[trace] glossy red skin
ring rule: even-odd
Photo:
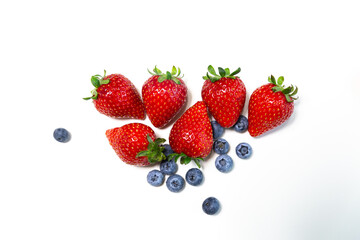
[[[147,115],[154,126],[158,128],[163,128],[172,120],[185,104],[187,99],[187,88],[183,80],[179,78],[177,78],[182,84],[178,84],[171,80],[164,80],[162,83],[158,82],[159,76],[156,75],[149,78],[144,84],[142,88],[142,95]]]
[[[221,126],[225,128],[229,128],[233,126],[237,121],[243,109],[245,103],[246,95],[246,89],[244,84],[240,78],[236,77],[235,79],[227,78],[222,78],[216,82],[212,82],[209,80],[205,80],[202,89],[202,98],[208,108],[210,113]]]
[[[145,108],[140,96],[140,95],[131,81],[124,76],[120,74],[112,74],[105,77],[104,80],[108,79],[111,81],[107,84],[101,85],[97,90],[98,94],[98,98],[93,100],[96,109],[101,113],[107,116],[115,118],[124,118],[145,119]]]
[[[188,109],[174,124],[170,132],[169,141],[171,148],[177,153],[183,153],[190,157],[194,158],[199,157],[203,158],[209,155],[211,151],[213,143],[213,136],[212,129],[206,106],[203,101],[199,101]]]
[[[279,126],[289,119],[292,114],[294,110],[294,102],[287,102],[285,95],[281,92],[273,92],[272,88],[276,85],[269,83],[258,88],[253,92],[251,96],[249,101],[248,118],[248,130],[251,136],[255,137],[259,136],[272,129]]]
[[[131,123],[125,125],[121,127],[110,129],[106,131],[106,135],[108,139],[111,146],[112,146],[116,153],[122,161],[128,164],[138,166],[146,166],[150,165],[147,157],[140,157],[136,158],[136,155],[141,151],[147,150],[148,143],[147,136],[148,133],[152,140],[155,140],[155,134],[153,130],[148,126],[144,124],[140,123]]]

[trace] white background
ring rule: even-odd
[[[192,239],[299,240],[360,240],[360,187],[359,138],[360,40],[359,27],[360,17],[356,1],[182,1],[0,1],[1,128],[0,133],[0,239]],[[172,65],[179,66],[185,75],[184,79],[189,89],[188,108],[201,98],[202,77],[210,64],[235,69],[240,66],[242,70],[239,75],[246,85],[248,97],[244,112],[246,116],[249,95],[259,86],[266,83],[268,75],[285,76],[285,83],[299,86],[299,99],[295,105],[295,112],[286,124],[270,133],[255,139],[246,134],[240,134],[228,129],[224,136],[231,144],[230,154],[236,164],[229,174],[218,173],[214,165],[216,154],[212,154],[202,166],[206,181],[199,187],[186,186],[181,193],[170,193],[164,185],[158,188],[151,187],[146,181],[147,172],[159,166],[142,168],[125,165],[116,155],[109,145],[105,136],[105,129],[121,126],[132,121],[111,119],[98,113],[91,102],[82,100],[93,88],[90,82],[91,75],[101,74],[105,68],[108,73],[122,73],[131,80],[139,91],[149,75],[146,69],[152,69],[156,65],[164,71],[171,69]],[[202,201],[209,196],[217,196],[222,206],[220,213],[214,217],[203,214],[201,207]],[[249,142],[255,151],[249,160],[240,160],[235,153],[235,146],[241,142]],[[65,127],[72,133],[72,140],[65,144],[56,142],[52,135],[54,128]],[[152,127],[159,137],[167,138],[171,127],[160,130],[153,127],[148,118],[142,122]],[[195,164],[179,167],[178,173],[184,176],[187,170]]]

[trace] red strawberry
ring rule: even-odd
[[[164,148],[160,145],[165,142],[165,139],[159,138],[155,140],[155,134],[153,130],[148,126],[141,123],[131,123],[125,125],[121,127],[110,129],[106,131],[106,135],[108,139],[110,144],[120,158],[122,160],[126,163],[131,165],[142,166],[146,166],[156,162],[163,161],[166,157],[162,152]]]
[[[148,79],[144,84],[142,88],[142,95],[147,114],[151,122],[154,126],[158,128],[162,128],[166,126],[175,116],[178,113],[185,103],[187,98],[187,88],[180,76],[180,69],[172,68],[172,72],[167,71],[166,73],[162,73],[155,65],[154,73],[150,72],[153,76]]]
[[[244,84],[240,78],[235,75],[240,72],[240,68],[231,73],[229,69],[227,68],[224,69],[220,67],[218,69],[220,74],[217,74],[211,64],[208,68],[208,72],[206,76],[202,77],[206,80],[205,81],[202,88],[202,98],[205,103],[209,109],[209,111],[211,114],[220,125],[225,128],[229,128],[233,126],[237,121],[243,109],[245,103],[246,93],[246,89]],[[210,76],[209,73],[213,75],[214,76]]]
[[[140,96],[138,92],[134,86],[131,81],[124,76],[120,74],[113,74],[106,76],[106,72],[104,69],[104,76],[97,75],[91,76],[91,81],[95,88],[95,89],[91,91],[92,95],[91,97],[83,98],[86,100],[92,99],[96,109],[101,113],[107,116],[115,118],[126,118],[145,119],[145,108]]]
[[[203,101],[199,101],[188,109],[174,124],[170,132],[169,141],[171,147],[176,154],[171,154],[167,157],[171,159],[176,155],[176,160],[181,157],[181,163],[186,164],[193,160],[200,168],[199,160],[209,155],[211,151],[213,143],[213,136],[212,129],[206,106]]]
[[[266,132],[284,123],[292,114],[294,109],[294,105],[293,101],[298,98],[293,97],[298,92],[298,88],[291,86],[286,88],[282,85],[284,80],[284,76],[278,77],[277,83],[273,75],[268,78],[269,83],[258,88],[253,92],[250,98],[249,102],[248,123],[248,130],[251,136],[255,137],[261,135]]]

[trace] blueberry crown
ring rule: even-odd
[[[209,65],[208,67],[208,71],[206,74],[206,76],[203,76],[203,79],[206,80],[210,80],[211,82],[215,82],[221,79],[222,78],[230,78],[235,79],[237,74],[241,71],[241,69],[240,67],[234,71],[232,72],[230,72],[229,68],[226,68],[224,69],[220,67],[218,67],[218,70],[219,74],[217,73],[216,72],[212,65]]]
[[[181,72],[180,68],[176,68],[175,66],[172,67],[172,71],[171,72],[167,71],[166,73],[162,73],[162,71],[155,66],[152,73],[148,68],[148,72],[152,75],[159,76],[158,81],[160,83],[166,80],[173,80],[175,83],[180,84],[181,84],[180,80],[177,78],[183,78],[184,75],[180,76]]]
[[[276,85],[272,88],[273,92],[281,92],[285,95],[287,102],[292,102],[297,99],[299,98],[294,96],[295,95],[296,95],[298,91],[298,87],[296,85],[295,87],[292,85],[288,87],[283,86],[284,78],[285,77],[281,76],[276,80],[274,76],[272,75],[268,77],[268,81],[273,84]]]

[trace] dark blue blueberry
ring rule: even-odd
[[[213,138],[216,139],[222,136],[225,130],[217,121],[213,120],[212,122],[211,120],[212,131],[213,129]]]
[[[58,128],[54,130],[53,136],[57,141],[62,142],[64,143],[69,141],[71,137],[71,135],[66,129],[62,128]]]
[[[220,204],[218,200],[214,197],[210,197],[206,199],[205,199],[202,205],[202,208],[205,213],[209,215],[213,215],[217,213],[218,212],[220,208]]]
[[[185,177],[186,180],[190,185],[197,186],[201,184],[203,180],[203,175],[202,171],[197,168],[192,168],[188,170]]]
[[[169,155],[173,153],[174,153],[174,152],[169,144],[164,144],[162,145],[164,148],[163,152],[166,157],[168,157],[168,155]]]
[[[216,168],[221,172],[226,173],[230,171],[233,167],[233,161],[231,157],[229,155],[223,154],[224,155],[220,155],[216,158],[215,163]]]
[[[165,178],[163,173],[158,170],[153,170],[149,172],[147,176],[147,181],[150,185],[155,186],[159,186],[163,184]]]
[[[234,126],[235,131],[243,133],[243,132],[247,131],[248,127],[248,120],[245,116],[241,115],[240,116],[238,120]]]
[[[213,148],[216,153],[221,154],[226,154],[229,150],[230,146],[228,142],[224,139],[222,138],[218,138],[220,139],[215,140],[213,144]]]
[[[177,174],[173,174],[175,175],[171,175],[167,180],[166,183],[167,188],[172,192],[179,192],[183,189],[185,185],[185,181],[183,177]]]
[[[163,174],[170,175],[175,174],[178,169],[178,167],[174,159],[170,160],[165,160],[160,163],[160,170]]]
[[[252,152],[252,147],[247,143],[241,143],[237,145],[236,149],[236,153],[239,158],[243,159],[247,159],[251,156]]]

